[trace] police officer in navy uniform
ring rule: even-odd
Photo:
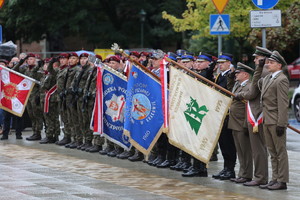
[[[228,180],[231,178],[235,178],[235,174],[234,170],[237,156],[236,155],[236,150],[233,137],[232,134],[232,130],[228,128],[228,114],[224,121],[222,130],[219,139],[219,144],[224,160],[224,168],[219,173],[212,176],[214,179]],[[227,89],[227,77],[231,72],[231,68],[230,70],[232,59],[233,61],[233,56],[230,54],[226,53],[222,53],[219,56],[217,61],[221,72],[218,74],[215,80],[215,83],[226,89]]]
[[[196,69],[195,71],[202,76],[210,80],[214,79],[213,78],[213,71],[216,64],[216,62],[212,60],[212,55],[208,54],[209,53],[200,52],[198,57],[197,57],[195,65]],[[185,172],[181,175],[184,177],[193,177],[197,176],[202,177],[207,177],[207,171],[206,164],[193,157],[193,159],[194,161],[192,166],[186,170],[183,171]]]

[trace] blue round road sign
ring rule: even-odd
[[[256,7],[260,8],[261,9],[268,9],[273,7],[280,1],[278,0],[252,0],[252,1]]]

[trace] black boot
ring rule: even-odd
[[[117,158],[122,159],[128,159],[130,157],[134,155],[135,154],[131,151],[125,151],[127,150],[124,151],[116,156]]]
[[[56,143],[57,145],[61,146],[66,145],[70,143],[71,143],[71,139],[66,137],[64,137],[64,138]]]
[[[93,147],[92,143],[90,142],[85,143],[83,146],[82,146],[80,150],[82,151],[86,151],[85,150],[90,148]]]
[[[128,160],[132,161],[133,162],[138,161],[142,161],[144,159],[144,155],[140,152],[137,150],[136,150],[135,154],[133,156],[129,157],[128,156]]]
[[[42,144],[55,143],[53,141],[55,140],[52,138],[44,137],[46,138],[44,138],[38,143]]]
[[[26,138],[26,140],[31,141],[41,140],[41,135],[37,133],[35,133],[31,136]]]
[[[70,149],[75,149],[79,146],[82,145],[82,142],[76,142],[69,146]]]
[[[216,179],[220,179],[221,176],[226,172],[227,172],[227,168],[225,168],[217,174],[213,175],[212,174],[212,178]]]
[[[165,160],[165,161],[158,165],[157,164],[157,168],[167,168],[176,164],[176,161],[174,160]]]
[[[156,159],[152,162],[152,166],[157,166],[163,163],[165,159],[164,158],[162,155],[158,155]]]
[[[86,149],[86,151],[91,153],[100,152],[98,151],[102,150],[102,146],[98,145],[94,145],[94,146],[88,149]]]
[[[182,161],[178,161],[175,165],[171,166],[170,167],[171,170],[176,170],[184,163]]]
[[[106,155],[110,152],[114,150],[113,146],[110,145],[108,146],[104,149],[99,151],[100,154],[102,155]]]

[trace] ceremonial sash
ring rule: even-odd
[[[49,91],[45,91],[45,96],[44,109],[44,113],[48,113],[49,111],[49,103],[51,95],[55,93],[57,89],[57,85],[54,85]]]
[[[254,117],[250,106],[250,102],[248,100],[247,105],[247,118],[251,125],[252,125],[253,129],[253,133],[258,133],[258,128],[259,124],[261,124],[263,120],[263,113],[260,114],[258,118],[259,119],[255,119],[255,117]]]
[[[125,63],[124,71],[123,71],[125,75],[127,78],[128,79],[131,66],[131,64],[129,60],[126,60]]]
[[[167,69],[166,67],[168,63],[165,58],[161,61],[160,66],[160,75],[161,79],[162,95],[162,104],[164,119],[164,132],[167,132],[168,126],[168,104],[167,87]]]
[[[94,135],[101,135],[103,132],[103,99],[102,80],[102,72],[100,67],[98,67],[97,69],[97,73],[96,90],[96,96],[95,100],[93,116],[94,118],[93,123]]]

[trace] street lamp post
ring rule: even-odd
[[[144,9],[141,9],[140,14],[139,12],[140,17],[141,27],[141,48],[145,47],[144,46],[144,24],[146,17],[146,11],[145,13]]]

